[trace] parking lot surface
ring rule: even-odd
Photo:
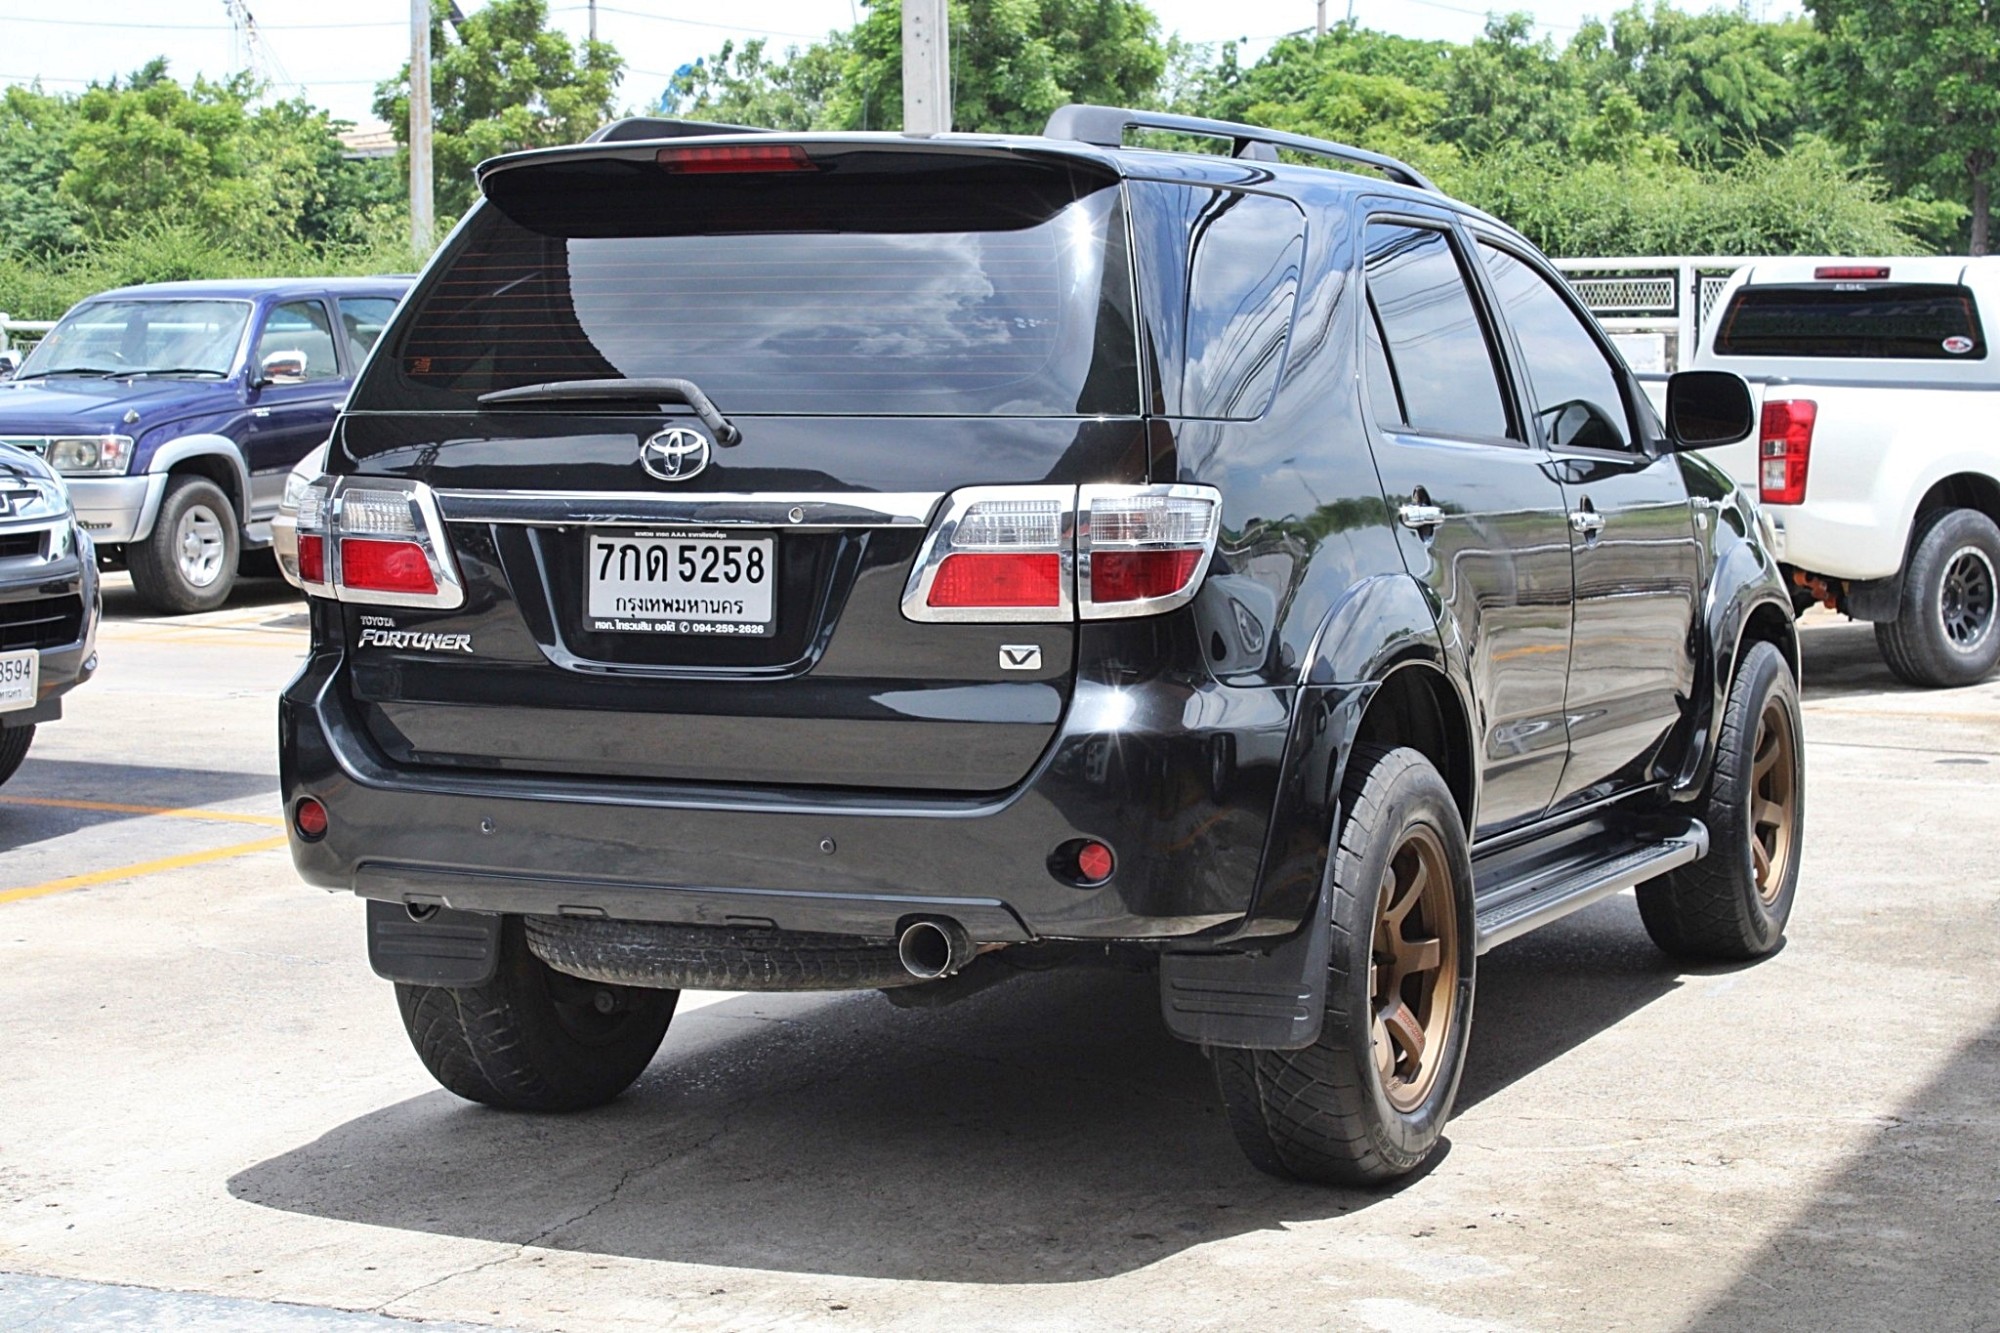
[[[344,1312],[525,1329],[848,1329],[1305,1328],[1447,1333],[1479,1329],[1996,1329],[2000,1318],[2000,683],[1928,694],[1899,687],[1876,658],[1870,629],[1815,612],[1805,628],[1808,812],[1803,874],[1788,947],[1755,967],[1680,969],[1652,949],[1625,894],[1484,957],[1470,1063],[1442,1159],[1398,1190],[1362,1194],[1279,1184],[1245,1165],[1221,1120],[1200,1052],[1165,1036],[1148,979],[1106,973],[1035,976],[942,1010],[901,1012],[877,997],[687,995],[662,1052],[635,1090],[605,1110],[572,1117],[505,1116],[440,1092],[409,1050],[388,986],[368,972],[359,902],[300,886],[284,853],[276,797],[274,698],[306,645],[299,604],[255,584],[223,611],[175,620],[144,618],[113,579],[97,680],[75,693],[0,801],[0,1271],[0,1321],[12,1326],[369,1328]]]

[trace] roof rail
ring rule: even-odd
[[[589,135],[585,143],[619,142],[746,133],[768,133],[772,131],[756,127],[656,117],[628,117],[605,124]]]
[[[1280,148],[1376,168],[1398,183],[1439,194],[1438,187],[1410,165],[1382,154],[1334,142],[1233,122],[1145,110],[1074,104],[1056,109],[1044,130],[1045,137],[1078,141],[1112,148],[1123,147],[1124,133],[1133,127],[1231,139],[1235,157],[1261,161],[1275,161]]]

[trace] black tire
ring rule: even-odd
[[[1710,850],[1704,858],[1640,885],[1635,892],[1642,920],[1654,943],[1671,955],[1697,961],[1742,961],[1764,956],[1779,948],[1795,897],[1802,844],[1804,805],[1803,740],[1797,686],[1785,657],[1774,645],[1759,641],[1743,654],[1726,703],[1715,762],[1699,812],[1710,833]],[[1758,772],[1759,749],[1768,742],[1784,750],[1765,775]],[[1769,809],[1753,813],[1765,799],[1783,806],[1774,823]]]
[[[1406,1175],[1422,1165],[1439,1143],[1462,1072],[1472,1013],[1475,948],[1471,868],[1461,816],[1445,782],[1425,756],[1411,748],[1360,747],[1351,759],[1342,804],[1344,815],[1332,854],[1332,942],[1325,1022],[1316,1043],[1296,1051],[1213,1050],[1211,1058],[1230,1127],[1252,1164],[1273,1175],[1319,1183],[1371,1186]],[[1378,1041],[1389,1042],[1386,1025],[1378,1034],[1376,984],[1381,906],[1399,880],[1405,851],[1421,839],[1442,881],[1426,904],[1427,928],[1452,931],[1450,975],[1432,979],[1432,1000],[1449,999],[1438,1037],[1423,1048],[1435,1054],[1421,1084],[1395,1080],[1405,1063],[1392,1043],[1390,1080],[1377,1063]],[[1406,1105],[1392,1101],[1392,1083]]]
[[[397,999],[412,1045],[441,1086],[463,1098],[506,1110],[551,1112],[583,1110],[610,1102],[639,1077],[659,1048],[672,1017],[679,992],[611,986],[564,976],[540,961],[527,949],[520,917],[503,921],[498,971],[484,986],[459,988],[396,984]]]
[[[136,594],[149,609],[166,614],[186,614],[216,609],[225,602],[234,584],[240,558],[240,521],[227,495],[213,481],[193,473],[170,477],[152,531],[144,540],[126,545],[127,561]],[[190,541],[202,551],[198,556],[187,546]]]
[[[1878,649],[1892,672],[1908,684],[1931,688],[1970,685],[1985,679],[2000,662],[2000,526],[1976,509],[1938,510],[1922,519],[1903,574],[1902,603],[1897,620],[1875,624]]]
[[[0,729],[0,784],[4,784],[15,774],[26,757],[33,740],[36,728],[32,725]]]
[[[526,942],[537,957],[567,975],[620,985],[739,991],[820,991],[890,988],[916,981],[900,962],[895,941],[787,931],[683,926],[651,922],[528,916],[525,921]]]

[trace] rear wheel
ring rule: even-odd
[[[1982,681],[2000,661],[2000,526],[1979,510],[1960,509],[1936,512],[1920,530],[1905,569],[1901,610],[1896,621],[1876,623],[1876,636],[1883,658],[1897,676],[1908,683],[1926,687],[1962,686]]]
[[[4,784],[13,776],[25,759],[35,734],[35,726],[29,725],[0,729],[0,784]]]
[[[1802,737],[1797,688],[1785,658],[1773,644],[1759,642],[1745,651],[1730,691],[1702,815],[1712,840],[1707,857],[1640,885],[1635,893],[1644,925],[1655,942],[1669,954],[1701,961],[1740,961],[1767,955],[1780,945],[1795,895],[1803,828],[1804,783]]]
[[[195,474],[181,474],[169,479],[152,532],[144,540],[127,545],[127,561],[137,595],[151,609],[171,615],[214,610],[225,602],[236,577],[240,546],[239,519],[227,495],[213,481]]]
[[[1363,747],[1351,759],[1332,877],[1332,944],[1325,1020],[1317,1042],[1297,1051],[1215,1050],[1212,1059],[1222,1098],[1236,1139],[1255,1165],[1272,1174],[1322,1183],[1371,1185],[1405,1175],[1422,1164],[1440,1140],[1463,1067],[1473,1000],[1472,882],[1464,828],[1450,791],[1431,763],[1416,750]]]
[[[538,960],[526,945],[521,918],[509,917],[503,923],[496,975],[483,986],[459,988],[396,984],[397,1001],[414,1048],[440,1084],[460,1097],[503,1109],[546,1112],[582,1110],[609,1102],[636,1080],[656,1053],[671,1020],[679,992],[611,985],[565,976]]]

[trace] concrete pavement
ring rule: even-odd
[[[1816,615],[1807,632],[1808,838],[1791,943],[1772,960],[1743,969],[1679,969],[1651,949],[1628,896],[1611,900],[1483,959],[1472,1057],[1446,1153],[1425,1176],[1381,1195],[1285,1186],[1244,1165],[1220,1119],[1200,1053],[1164,1036],[1147,979],[1099,974],[1033,977],[940,1011],[897,1011],[878,997],[688,995],[660,1056],[634,1091],[606,1110],[575,1117],[509,1117],[440,1092],[408,1049],[388,987],[366,968],[359,903],[301,887],[277,849],[272,697],[305,646],[295,604],[269,593],[210,616],[146,622],[115,589],[100,678],[80,692],[0,799],[0,1270],[73,1281],[523,1329],[1307,1328],[1373,1330],[2000,1329],[2000,829],[2000,682],[1937,694],[1900,689],[1875,659],[1869,629]]]

